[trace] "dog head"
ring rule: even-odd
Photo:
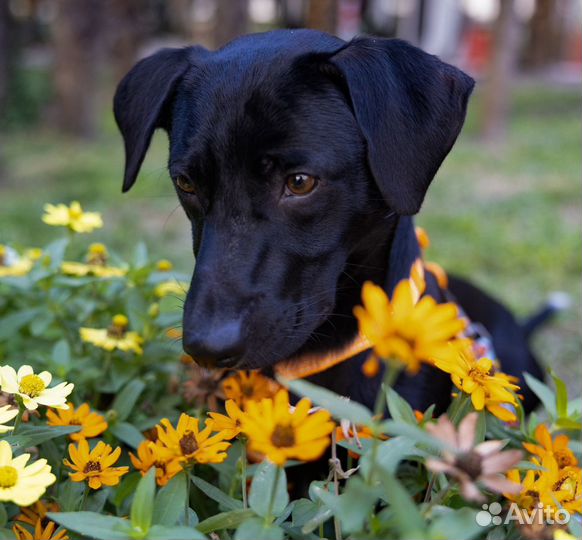
[[[304,351],[341,345],[358,330],[351,314],[364,279],[384,283],[387,270],[387,253],[399,217],[417,213],[430,183],[461,129],[473,80],[459,70],[402,41],[361,37],[349,43],[314,30],[272,32],[239,38],[214,53],[199,47],[162,50],[138,63],[121,82],[114,99],[115,116],[125,142],[126,162],[123,190],[127,191],[134,183],[156,127],[167,131],[170,142],[169,172],[182,205],[191,223],[196,264],[184,311],[184,348],[199,362],[225,367],[250,368],[265,367]]]

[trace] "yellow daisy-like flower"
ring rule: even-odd
[[[172,270],[173,266],[172,262],[166,259],[160,259],[156,264],[156,269],[161,272],[168,272]]]
[[[311,461],[319,458],[330,444],[330,435],[334,428],[329,412],[321,410],[310,414],[311,402],[305,398],[300,401],[293,410],[290,406],[288,392],[282,388],[273,399],[264,399],[259,402],[248,401],[246,413],[242,417],[242,430],[249,439],[249,450],[263,455],[278,466],[283,466],[288,459],[296,459],[302,461]]]
[[[231,439],[237,436],[241,431],[241,423],[244,413],[235,402],[236,401],[230,399],[225,402],[226,415],[214,412],[210,412],[209,415],[211,418],[210,422],[213,430],[221,433],[225,439]]]
[[[0,441],[0,502],[13,502],[20,506],[28,506],[37,501],[44,493],[47,487],[56,481],[55,475],[51,473],[51,467],[47,463],[46,459],[39,459],[29,465],[26,465],[31,455],[26,453],[13,458],[11,445],[6,441]]]
[[[28,365],[24,365],[19,368],[17,373],[11,366],[6,365],[0,368],[1,387],[2,391],[19,396],[27,409],[34,410],[40,405],[57,408],[67,408],[66,399],[73,389],[75,384],[63,382],[51,388],[48,387],[52,380],[52,376],[48,371],[44,371],[38,374],[34,374],[32,367]]]
[[[167,484],[171,478],[183,471],[180,460],[176,458],[167,459],[167,452],[160,452],[160,447],[153,442],[148,440],[144,440],[137,449],[137,456],[130,452],[130,458],[135,469],[141,472],[142,476],[146,474],[152,467],[156,468],[155,474],[157,483],[160,487]]]
[[[229,377],[222,382],[222,386],[225,397],[234,401],[240,407],[244,407],[248,401],[259,401],[264,398],[269,398],[273,396],[280,387],[276,382],[256,371],[237,371],[234,375]]]
[[[365,283],[362,290],[363,306],[356,306],[353,311],[359,322],[361,332],[372,342],[376,355],[384,359],[395,359],[405,365],[410,373],[417,373],[423,362],[430,362],[432,358],[440,356],[448,347],[448,342],[457,337],[466,325],[466,321],[460,318],[458,307],[452,303],[438,304],[432,297],[426,296],[415,302],[418,286],[414,286],[410,280],[403,280],[396,286],[391,300],[382,288],[370,282]]]
[[[62,272],[66,274],[81,277],[91,275],[103,278],[122,277],[127,273],[127,269],[109,266],[107,264],[109,256],[106,246],[101,243],[92,243],[89,247],[86,259],[87,263],[71,262],[63,262],[61,266]]]
[[[521,488],[519,494],[504,493],[504,497],[510,501],[515,502],[521,509],[530,510],[536,507],[540,499],[540,495],[538,489],[536,486],[536,475],[534,470],[527,470],[523,479],[521,477],[519,469],[513,469],[507,472],[507,479],[516,484],[520,484]]]
[[[94,489],[98,489],[104,486],[114,486],[119,484],[121,477],[127,473],[129,469],[127,466],[113,467],[113,464],[119,459],[121,452],[120,446],[113,450],[111,446],[99,441],[95,447],[91,450],[86,439],[81,439],[77,446],[70,444],[68,450],[71,460],[64,458],[63,463],[75,472],[69,474],[72,481],[77,482],[87,481],[90,488]]]
[[[100,213],[94,212],[84,212],[78,201],[73,201],[70,206],[63,204],[53,205],[48,203],[44,207],[45,213],[42,218],[43,222],[52,226],[64,226],[77,233],[89,233],[104,226]]]
[[[539,477],[535,485],[539,494],[540,500],[544,507],[552,508],[557,511],[561,507],[571,513],[582,513],[582,470],[577,467],[570,466],[560,469],[554,455],[550,453],[546,453],[543,458],[541,464],[544,470],[540,472]]]
[[[226,450],[230,447],[230,443],[224,441],[224,436],[221,432],[211,436],[213,429],[210,422],[200,431],[199,420],[183,413],[180,417],[175,429],[167,418],[162,419],[157,428],[158,439],[157,444],[160,456],[167,460],[174,458],[185,464],[198,463],[204,464],[213,463],[222,463],[227,457]]]
[[[162,298],[169,295],[175,295],[182,296],[186,294],[188,289],[188,283],[176,281],[167,281],[159,284],[154,288],[154,293],[157,297]]]
[[[6,246],[0,244],[0,277],[20,277],[29,273],[33,265],[33,261],[29,258],[19,256],[16,251],[6,247]]]
[[[55,411],[48,410],[47,415],[48,425],[55,426],[80,426],[81,430],[69,435],[70,439],[74,441],[78,441],[82,439],[96,437],[102,433],[108,428],[108,424],[104,416],[96,412],[92,412],[88,403],[81,404],[76,410],[73,403],[68,403],[68,408]]]
[[[538,444],[527,443],[523,443],[524,448],[530,453],[543,459],[544,455],[548,453],[553,455],[557,463],[559,468],[564,468],[570,466],[578,466],[578,460],[572,451],[569,447],[570,440],[568,436],[562,434],[558,435],[553,439],[546,425],[541,423],[536,429],[534,435]]]
[[[478,411],[485,409],[501,420],[507,422],[516,421],[517,417],[509,407],[517,406],[517,401],[515,393],[520,387],[514,384],[505,374],[495,372],[493,361],[487,358],[475,359],[471,351],[470,344],[467,340],[460,340],[459,342],[451,345],[447,354],[434,359],[435,366],[451,375],[451,379],[457,388],[470,395],[473,406]]]
[[[0,434],[5,433],[13,429],[13,426],[6,426],[5,423],[15,418],[18,414],[18,409],[14,408],[10,405],[5,405],[0,408]]]
[[[141,346],[143,343],[143,338],[135,332],[128,331],[129,321],[125,315],[118,314],[113,317],[112,324],[109,328],[105,329],[86,328],[84,327],[80,328],[80,335],[82,340],[108,351],[112,351],[116,349],[124,351],[132,351],[139,355],[143,354],[143,350]]]
[[[32,532],[27,529],[21,524],[15,524],[12,530],[17,540],[68,540],[69,538],[67,529],[61,528],[55,533],[57,526],[54,522],[50,521],[44,526],[42,520],[39,518],[34,526],[34,530]]]

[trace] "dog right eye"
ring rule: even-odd
[[[183,191],[187,193],[191,194],[195,193],[195,189],[194,187],[189,180],[182,176],[178,176],[177,178],[176,176],[175,182],[178,188]]]

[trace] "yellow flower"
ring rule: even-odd
[[[5,405],[0,408],[0,434],[5,433],[13,429],[13,426],[9,426],[3,425],[14,418],[18,415],[18,409],[14,408],[10,405]]]
[[[29,258],[18,256],[15,250],[10,249],[5,246],[0,244],[0,277],[18,277],[23,276],[29,273],[33,265],[33,261]]]
[[[557,511],[561,507],[572,513],[582,513],[582,470],[577,467],[570,466],[560,469],[554,455],[550,453],[546,453],[543,458],[541,464],[543,468],[535,485],[540,497],[540,501],[544,506]]]
[[[569,533],[562,529],[558,529],[554,531],[553,540],[577,540],[577,538]]]
[[[13,458],[11,445],[6,441],[0,441],[0,502],[13,502],[20,506],[28,506],[37,501],[44,493],[47,487],[55,482],[56,478],[51,472],[51,467],[47,463],[46,459],[39,459],[27,466],[30,455],[26,453]]]
[[[156,264],[156,269],[161,272],[168,272],[172,270],[173,269],[173,265],[171,261],[164,259],[160,259]]]
[[[154,288],[154,293],[157,297],[162,298],[169,295],[175,295],[182,296],[186,294],[188,289],[188,283],[176,281],[167,281],[159,284]]]
[[[49,502],[45,503],[43,500],[39,500],[30,506],[20,508],[21,514],[17,515],[14,520],[34,526],[38,520],[44,521],[48,512],[59,512],[61,507],[55,502]]]
[[[40,519],[36,521],[33,532],[31,532],[23,526],[19,524],[15,524],[12,530],[17,540],[69,540],[68,531],[65,529],[60,529],[55,533],[57,526],[54,522],[50,521],[47,522],[46,526],[43,526],[43,521]]]
[[[225,407],[227,415],[220,414],[215,412],[210,412],[209,415],[211,419],[208,424],[211,425],[213,430],[221,433],[225,439],[231,439],[237,436],[241,430],[241,423],[244,413],[235,402],[236,401],[230,399],[225,402]]]
[[[81,277],[91,275],[103,278],[122,277],[127,273],[127,269],[109,266],[107,264],[109,256],[106,246],[100,243],[94,243],[89,246],[86,258],[87,264],[76,262],[63,262],[61,266],[62,272],[66,274]]]
[[[49,225],[56,226],[64,226],[77,233],[89,233],[103,226],[103,222],[100,214],[96,212],[84,212],[79,202],[73,201],[70,206],[63,204],[53,205],[48,203],[44,207],[45,213],[42,218],[43,222]]]
[[[129,454],[133,466],[144,475],[154,466],[156,469],[156,480],[159,486],[163,486],[167,484],[171,478],[183,471],[179,458],[175,458],[167,459],[167,453],[160,452],[160,447],[153,442],[148,440],[144,440],[137,449],[137,456],[130,452]]]
[[[124,351],[133,351],[139,355],[143,354],[142,346],[143,338],[135,332],[127,331],[129,321],[125,315],[118,314],[113,317],[112,324],[109,328],[105,329],[86,328],[84,327],[80,328],[80,335],[82,340],[109,351],[117,349]]]
[[[47,413],[48,425],[55,426],[81,426],[81,430],[75,433],[71,433],[69,436],[71,440],[76,441],[87,438],[92,438],[98,436],[108,428],[108,424],[103,415],[95,412],[91,412],[89,405],[86,403],[80,405],[76,410],[73,403],[68,403],[68,408],[59,410],[55,412],[50,410]]]
[[[517,419],[515,414],[506,407],[518,405],[514,392],[519,390],[519,386],[515,385],[505,374],[494,372],[494,362],[487,358],[475,359],[471,351],[470,345],[467,340],[461,340],[451,346],[447,354],[434,359],[434,364],[440,369],[450,374],[453,382],[457,388],[470,395],[473,406],[478,412],[485,408],[492,414],[503,421],[509,422]]]
[[[535,439],[540,444],[523,443],[524,448],[530,453],[543,459],[544,455],[548,453],[553,455],[560,469],[565,467],[578,465],[578,461],[569,446],[570,440],[568,436],[562,434],[556,436],[553,440],[547,427],[545,424],[540,424],[535,431]]]
[[[17,372],[10,366],[7,365],[0,368],[1,386],[2,391],[19,396],[27,409],[34,410],[40,405],[62,409],[67,407],[66,403],[66,399],[73,389],[75,384],[63,382],[51,388],[48,388],[53,376],[48,372],[44,371],[38,374],[34,374],[32,367],[28,365],[21,366]]]
[[[415,304],[418,286],[413,286],[410,280],[402,280],[395,289],[391,300],[382,288],[370,282],[365,283],[362,290],[363,307],[357,305],[353,312],[359,321],[361,331],[371,342],[377,355],[384,359],[395,359],[406,365],[409,372],[414,373],[418,372],[422,362],[430,362],[432,358],[440,356],[447,348],[448,342],[456,337],[466,326],[466,322],[459,317],[458,307],[452,303],[438,304],[432,297],[424,296]]]
[[[224,441],[224,437],[221,433],[211,436],[212,430],[212,425],[208,424],[200,431],[199,426],[199,420],[182,413],[175,429],[167,418],[162,419],[157,427],[158,439],[157,444],[160,456],[167,460],[174,458],[185,464],[198,463],[206,464],[211,463],[222,463],[227,457],[226,450],[230,447],[230,443]]]
[[[280,387],[276,382],[256,371],[238,371],[233,376],[229,377],[222,382],[223,391],[227,399],[231,399],[240,407],[244,407],[249,400],[255,401],[259,401],[264,398],[269,398],[273,396]]]
[[[100,489],[102,485],[109,486],[114,486],[119,484],[121,476],[125,475],[129,470],[128,466],[116,467],[111,466],[119,459],[122,449],[118,447],[112,451],[112,447],[100,440],[91,451],[87,439],[81,439],[77,446],[70,444],[68,450],[71,461],[65,458],[63,461],[65,465],[75,472],[69,474],[72,481],[77,482],[82,482],[87,480],[89,487],[93,489]]]
[[[539,492],[536,486],[536,475],[534,470],[527,470],[523,479],[521,479],[520,472],[518,469],[513,469],[508,471],[506,477],[512,482],[521,486],[519,494],[508,493],[504,493],[505,498],[516,503],[521,508],[528,511],[536,507],[539,501]]]
[[[273,399],[264,399],[260,402],[248,401],[246,413],[242,417],[242,430],[249,439],[249,450],[263,455],[278,466],[283,466],[288,459],[297,459],[301,461],[311,461],[319,458],[330,444],[330,435],[334,428],[334,424],[331,420],[330,415],[327,411],[321,410],[310,414],[311,402],[304,397],[292,411],[290,406],[288,392],[282,388]]]

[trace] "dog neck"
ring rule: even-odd
[[[325,371],[371,348],[371,344],[368,339],[357,331],[356,324],[356,332],[348,342],[333,350],[324,351],[306,352],[280,362],[274,367],[274,373],[289,380],[308,377]],[[397,221],[394,231],[393,238],[390,244],[386,276],[384,286],[387,292],[391,295],[398,282],[409,277],[411,268],[414,262],[421,256],[420,249],[416,236],[413,219],[408,216],[400,216]]]

